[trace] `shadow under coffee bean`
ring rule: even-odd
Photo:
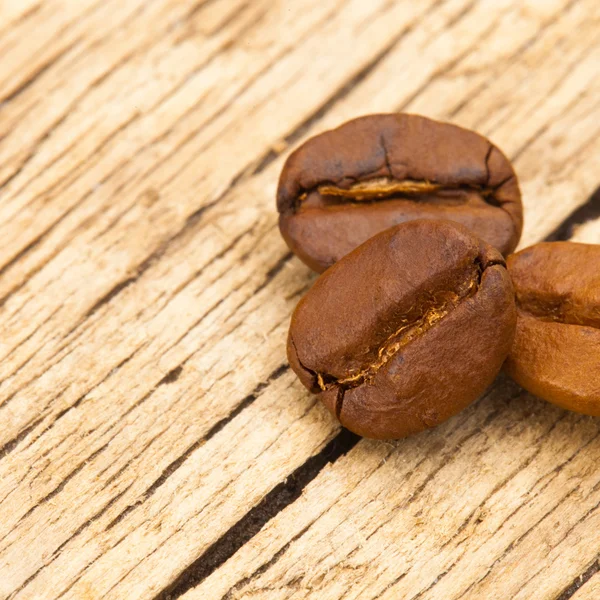
[[[399,223],[417,219],[447,219],[461,223],[505,255],[514,250],[520,238],[522,227],[522,203],[517,178],[509,162],[499,149],[477,133],[456,126],[409,114],[382,114],[362,117],[310,139],[288,158],[281,174],[277,195],[280,230],[289,247],[310,267],[320,273],[377,233]]]
[[[514,291],[501,254],[460,225],[448,221],[415,220],[390,228],[367,241],[327,270],[298,305],[292,317],[288,340],[288,356],[290,364],[304,385],[319,396],[330,411],[349,429],[363,436],[377,438],[398,438],[438,425],[478,398],[497,375],[512,343],[516,321]]]

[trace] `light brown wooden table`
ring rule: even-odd
[[[438,429],[392,444],[362,440],[340,429],[320,404],[301,387],[286,363],[284,343],[291,310],[316,277],[289,253],[278,233],[274,197],[278,175],[288,152],[308,137],[363,113],[406,110],[458,123],[487,135],[513,160],[522,184],[527,220],[521,248],[546,237],[600,242],[600,121],[600,2],[589,0],[3,0],[0,13],[0,598],[56,600],[218,599],[595,600],[600,598],[600,420],[563,411],[532,397],[501,376],[480,401]]]

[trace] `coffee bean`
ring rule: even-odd
[[[461,223],[505,254],[512,252],[518,243],[522,228],[522,206],[518,182],[512,167],[501,151],[480,135],[459,127],[408,114],[388,114],[362,117],[310,139],[289,157],[281,174],[277,196],[280,230],[289,247],[312,269],[321,272],[369,238],[395,224],[419,218],[447,219]]]
[[[527,248],[508,258],[508,268],[515,285],[518,314],[515,341],[504,369],[524,388],[537,396],[567,409],[590,415],[600,416],[600,246],[566,242],[548,242]]]
[[[290,364],[304,385],[319,396],[330,411],[345,427],[363,436],[375,438],[399,438],[439,424],[464,408],[479,396],[497,375],[512,343],[516,319],[513,289],[501,254],[462,226],[449,221],[415,220],[394,227],[375,236],[343,258],[322,275],[298,305],[292,317],[287,348]]]

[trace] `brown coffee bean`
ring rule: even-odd
[[[447,219],[461,223],[505,254],[512,252],[518,243],[522,228],[522,206],[518,182],[512,167],[501,151],[480,135],[459,127],[408,114],[387,114],[362,117],[310,139],[289,157],[281,174],[277,196],[280,230],[289,247],[312,269],[321,272],[369,238],[395,224],[419,218]]]
[[[566,242],[548,242],[527,248],[508,258],[508,268],[516,289],[518,317],[515,341],[504,369],[524,388],[541,398],[567,409],[590,415],[600,416],[600,246]]]
[[[287,348],[290,364],[304,385],[319,396],[330,411],[344,426],[361,435],[374,438],[399,438],[437,425],[461,410],[478,397],[497,375],[512,343],[516,319],[513,288],[500,253],[474,236],[468,229],[449,221],[415,220],[391,228],[370,239],[338,262],[322,275],[298,305],[292,317]]]

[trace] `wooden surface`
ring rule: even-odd
[[[563,411],[532,397],[501,376],[480,401],[436,430],[393,444],[361,440],[341,429],[297,381],[286,364],[284,343],[291,310],[316,278],[286,248],[277,231],[274,195],[278,174],[288,153],[309,136],[363,113],[404,110],[456,122],[487,135],[513,160],[522,184],[527,219],[521,247],[545,238],[600,241],[600,121],[600,4],[595,0],[250,0],[3,0],[0,9],[0,598],[29,599],[412,599],[597,599],[600,595],[600,421]]]

